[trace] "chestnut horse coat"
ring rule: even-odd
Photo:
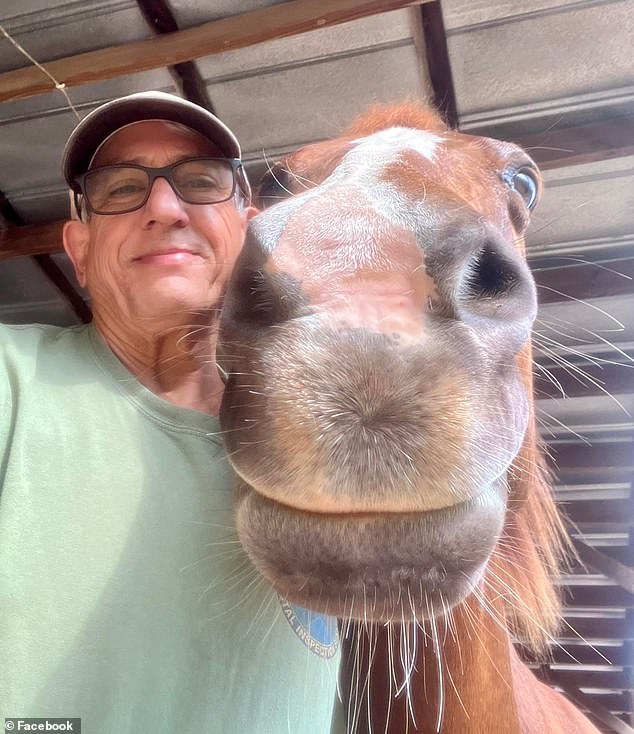
[[[343,682],[349,732],[426,732],[494,734],[596,733],[596,729],[561,696],[539,682],[513,650],[513,638],[539,653],[551,642],[559,617],[559,603],[551,581],[566,541],[548,486],[537,441],[532,390],[530,334],[537,307],[534,282],[525,261],[524,234],[541,189],[539,172],[530,157],[516,145],[452,132],[432,111],[408,105],[372,111],[337,139],[300,149],[269,171],[260,194],[272,206],[254,219],[227,295],[222,319],[218,360],[227,380],[221,415],[226,444],[239,479],[236,502],[237,531],[254,564],[285,599],[340,618],[345,647]]]

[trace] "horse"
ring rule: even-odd
[[[597,733],[595,726],[560,694],[538,680],[516,652],[513,640],[543,654],[560,620],[560,604],[552,582],[567,548],[565,529],[553,501],[535,424],[530,333],[537,308],[535,284],[526,262],[524,235],[543,185],[536,164],[519,146],[450,130],[434,110],[408,103],[372,109],[337,138],[305,146],[270,168],[259,189],[264,208],[252,221],[223,304],[217,360],[226,381],[220,417],[227,449],[238,478],[234,508],[239,538],[254,565],[284,599],[339,619],[344,646],[342,689],[347,701],[348,732],[426,732],[492,734]]]

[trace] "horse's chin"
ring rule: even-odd
[[[502,484],[487,487],[470,500],[442,509],[420,513],[366,514],[322,514],[305,512],[265,497],[240,481],[236,510],[238,532],[242,543],[255,566],[283,598],[302,606],[336,617],[372,621],[413,621],[441,615],[467,597],[477,584],[502,530],[505,512],[505,491]]]

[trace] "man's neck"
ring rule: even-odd
[[[141,329],[135,324],[124,324],[113,327],[103,321],[95,313],[95,325],[99,333],[122,363],[144,386],[163,399],[178,406],[193,409],[217,416],[224,387],[215,364],[217,336],[217,322],[180,325],[152,328],[146,322]]]

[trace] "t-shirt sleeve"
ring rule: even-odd
[[[9,336],[5,327],[0,324],[0,466],[2,466],[2,461],[5,450],[8,437],[9,424],[12,411],[12,395],[8,354],[8,342]]]

